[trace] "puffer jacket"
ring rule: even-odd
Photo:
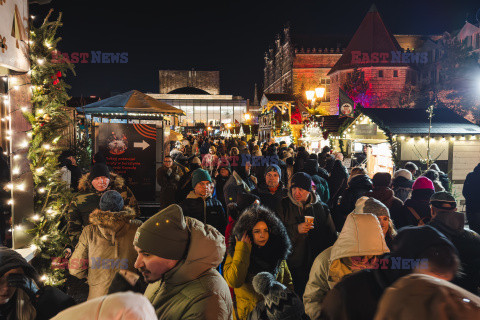
[[[155,311],[149,301],[142,295],[138,293],[128,292],[121,292],[100,297],[93,299],[63,311],[50,320],[62,320],[66,319],[71,320],[82,320],[86,319],[93,320],[122,320],[126,319],[133,320],[155,320],[157,319]]]
[[[303,298],[306,313],[312,320],[320,318],[321,308],[321,304],[328,291],[344,276],[351,273],[369,267],[365,265],[353,264],[350,257],[371,256],[378,256],[389,252],[378,219],[373,214],[357,214],[353,213],[348,216],[343,229],[334,245],[327,249],[317,256],[312,266]]]
[[[338,200],[338,205],[334,206],[332,215],[337,231],[340,232],[344,224],[346,217],[354,210],[356,201],[367,193],[373,189],[373,184],[370,178],[366,175],[357,175],[352,177],[348,183],[348,187],[344,191],[341,196]]]
[[[117,271],[124,270],[135,271],[134,264],[137,257],[137,253],[132,244],[136,231],[140,224],[138,220],[130,222],[135,216],[135,212],[130,207],[125,207],[122,211],[118,212],[103,211],[98,209],[90,214],[90,225],[86,226],[83,230],[78,243],[69,262],[69,273],[78,278],[86,278],[89,285],[89,291],[88,300],[96,298],[107,294],[110,285]]]
[[[374,320],[381,320],[420,319],[428,320],[475,320],[479,318],[480,314],[480,297],[473,294],[447,281],[423,274],[413,274],[401,278],[386,290],[381,299]]]
[[[69,208],[67,216],[67,232],[69,235],[73,245],[75,246],[82,231],[82,228],[89,224],[89,216],[99,205],[100,199],[104,192],[111,190],[119,191],[124,201],[124,205],[134,209],[137,217],[140,213],[137,201],[131,190],[126,186],[124,178],[112,172],[110,174],[110,183],[107,189],[102,192],[98,192],[92,185],[90,177],[90,173],[85,174],[80,180],[78,189],[79,193],[74,198]]]
[[[233,319],[233,305],[227,284],[220,274],[215,270],[223,260],[225,252],[224,238],[218,230],[195,219],[185,216],[186,223],[190,236],[190,241],[186,257],[177,263],[175,267],[163,275],[162,279],[149,285],[144,294],[151,303],[155,309],[158,319],[165,320],[198,319],[217,320]]]
[[[227,217],[222,206],[221,202],[216,199],[209,196],[205,199],[199,196],[192,190],[188,195],[186,199],[180,203],[182,209],[185,216],[189,216],[212,226],[216,228],[220,232],[224,235],[227,224]]]
[[[291,275],[285,260],[290,252],[291,244],[285,228],[280,220],[272,213],[261,208],[256,210],[253,208],[241,216],[237,222],[229,239],[228,255],[225,262],[224,271],[224,277],[228,285],[234,289],[236,304],[236,311],[234,315],[234,319],[246,319],[253,310],[259,301],[263,301],[263,297],[254,290],[252,283],[253,278],[258,272],[267,271],[274,275],[278,281],[293,290],[293,285]],[[260,221],[266,222],[269,232],[269,238],[267,244],[263,247],[259,247],[254,244],[252,231],[254,226]],[[250,237],[252,244],[235,240],[241,237],[245,232]]]

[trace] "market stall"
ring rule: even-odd
[[[184,115],[183,111],[148,96],[136,90],[132,90],[76,109],[83,114],[90,123],[90,129],[94,142],[94,152],[102,151],[106,155],[107,163],[115,172],[121,174],[128,182],[132,190],[139,201],[148,202],[154,201],[159,191],[154,172],[162,163],[166,145],[171,140],[178,141],[180,134],[170,129],[178,122],[177,116]]]
[[[260,103],[261,105],[261,111],[259,117],[259,141],[268,141],[272,138],[279,141],[289,141],[291,142],[298,137],[293,136],[295,130],[292,129],[292,109],[295,104],[295,98],[292,94],[274,93],[267,93],[263,95]]]
[[[461,191],[466,175],[473,170],[480,160],[480,127],[470,122],[449,109],[445,108],[436,108],[433,112],[430,125],[429,113],[424,109],[388,109],[360,108],[358,116],[352,119],[336,139],[336,148],[342,146],[347,155],[354,158],[365,159],[366,167],[370,175],[380,171],[390,172],[401,167],[408,161],[416,163],[422,170],[426,169],[428,163],[434,162],[449,176],[458,195]]]

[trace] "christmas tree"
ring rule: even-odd
[[[70,243],[65,231],[64,218],[72,197],[70,186],[65,182],[61,181],[58,163],[58,158],[62,150],[60,148],[63,130],[71,121],[64,110],[66,102],[69,98],[67,91],[69,87],[64,80],[68,71],[74,73],[72,65],[67,61],[55,59],[58,53],[56,48],[61,38],[57,37],[58,28],[62,26],[60,13],[56,20],[50,21],[52,9],[38,29],[31,25],[30,38],[31,75],[32,93],[32,112],[24,113],[32,127],[31,131],[32,135],[28,155],[35,185],[34,202],[34,214],[31,219],[35,226],[28,232],[33,235],[32,246],[40,252],[35,260],[35,265],[40,273],[45,284],[52,285],[60,285],[65,282],[66,268],[56,268],[52,262],[55,258],[63,256],[63,249]]]

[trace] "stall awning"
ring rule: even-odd
[[[401,135],[417,135],[428,134],[429,128],[429,121],[426,109],[410,109],[390,108],[386,109],[370,108],[362,108],[361,112],[377,124],[381,124],[390,130],[392,134]],[[480,134],[480,127],[472,123],[448,108],[435,108],[433,113],[431,134],[438,135],[471,135]]]
[[[88,114],[99,114],[112,113],[125,114],[133,112],[146,113],[158,113],[162,114],[185,115],[185,112],[168,104],[155,99],[143,93],[136,90],[132,90],[127,92],[80,107],[76,108],[78,112]]]

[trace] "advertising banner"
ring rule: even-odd
[[[107,164],[114,172],[120,175],[125,179],[127,184],[132,190],[138,201],[154,201],[155,197],[156,169],[156,129],[155,125],[139,124],[105,123],[100,123],[97,141],[98,150],[104,150],[106,156]]]

